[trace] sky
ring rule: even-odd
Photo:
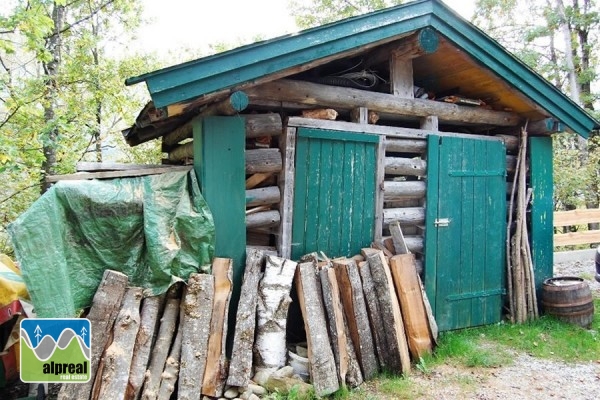
[[[141,29],[138,35],[139,46],[145,50],[164,54],[182,49],[196,49],[207,52],[210,44],[221,43],[236,43],[257,37],[266,39],[297,31],[294,20],[288,10],[288,0],[218,0],[214,1],[202,0],[144,0],[144,17],[151,21]],[[472,16],[475,0],[442,0],[464,17],[468,19]]]

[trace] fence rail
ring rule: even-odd
[[[586,225],[590,223],[600,223],[600,209],[577,209],[575,210],[554,212],[553,217],[554,221],[553,223],[554,227],[570,226],[577,225]],[[588,230],[583,231],[553,234],[554,246],[561,246],[585,244],[596,243],[600,243],[600,230]]]

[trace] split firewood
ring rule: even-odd
[[[394,221],[389,224],[389,229],[392,236],[391,236],[395,251],[393,252],[396,254],[408,254],[409,252],[408,247],[404,238],[399,221]]]
[[[232,268],[233,260],[229,258],[214,258],[212,266],[212,272],[214,276],[214,297],[209,340],[208,341],[208,353],[202,386],[202,394],[206,396],[217,397],[221,397],[223,392],[227,375],[225,348],[225,342],[227,334],[229,304],[232,291]]]
[[[258,285],[262,275],[261,270],[265,260],[265,255],[264,251],[257,249],[247,248],[246,253],[246,264],[237,311],[235,331],[233,342],[233,346],[228,375],[227,384],[231,386],[242,387],[246,387],[250,380],[252,373],[252,347],[254,342],[256,323],[256,313],[258,294]]]
[[[257,316],[256,339],[254,347],[254,357],[257,370],[275,370],[285,366],[287,359],[286,332],[288,308],[291,301],[290,292],[297,264],[293,261],[273,256],[267,256],[264,275],[259,284],[257,310]]]
[[[179,326],[168,357],[166,361],[164,370],[161,376],[161,380],[158,395],[158,399],[170,399],[175,389],[175,385],[178,379],[180,363],[180,359],[183,331],[181,322],[183,319],[183,307],[179,306]]]
[[[400,302],[406,335],[411,355],[416,360],[425,355],[431,353],[432,349],[431,335],[420,286],[415,266],[414,258],[414,254],[403,254],[392,257],[391,261],[391,270],[398,297]]]
[[[363,292],[358,269],[355,261],[351,259],[333,261],[340,290],[343,307],[346,315],[351,336],[361,367],[364,379],[372,379],[377,374],[379,367],[376,355]]]
[[[127,289],[123,299],[122,307],[115,321],[113,332],[113,341],[103,354],[103,367],[101,384],[98,399],[116,399],[124,397],[127,387],[134,346],[139,328],[140,322],[140,314],[139,310],[142,297],[142,288],[136,287],[132,287]]]
[[[182,346],[182,352],[180,360],[180,367],[178,389],[178,399],[185,400],[200,399],[202,390],[202,379],[204,375],[206,364],[212,307],[206,305],[212,305],[214,298],[214,275],[192,273],[188,280],[188,284],[184,291],[183,304],[184,312],[183,324],[179,329],[183,329]]]
[[[379,304],[372,277],[369,262],[363,261],[358,263],[361,280],[371,328],[375,344],[377,356],[381,369],[389,369],[391,365],[390,360],[387,341],[384,329],[385,322],[379,308]]]
[[[325,267],[320,270],[320,278],[324,304],[328,319],[329,334],[332,346],[340,383],[343,386],[357,387],[363,382],[363,378],[349,331],[341,301],[339,287],[336,278],[335,270],[330,267]]]
[[[409,350],[406,336],[403,324],[403,317],[394,286],[390,269],[382,252],[378,252],[368,256],[367,259],[372,277],[376,296],[379,302],[379,311],[384,322],[383,329],[388,347],[387,351],[390,369],[403,373],[409,373],[411,367]]]
[[[146,297],[142,303],[142,307],[140,324],[133,353],[133,358],[131,364],[131,369],[129,375],[129,384],[127,388],[126,399],[137,399],[139,398],[148,364],[159,318],[159,314],[162,310],[165,295]]]
[[[177,298],[167,298],[163,314],[160,320],[160,325],[152,353],[149,366],[146,372],[142,395],[142,400],[153,400],[157,399],[159,389],[161,380],[161,375],[164,370],[165,364],[173,337],[177,322],[177,317],[179,313],[180,300]]]
[[[327,120],[334,120],[338,117],[338,112],[333,109],[316,109],[312,110],[302,110],[302,118],[320,119]]]
[[[316,263],[310,262],[305,262],[298,265],[296,276],[296,286],[300,307],[302,312],[307,339],[310,376],[317,396],[326,396],[338,390],[339,386],[335,362],[327,331],[327,325],[322,297],[321,286],[318,280]]]
[[[62,385],[57,398],[61,400],[80,399],[89,399],[94,383],[93,374],[97,374],[99,361],[104,351],[110,342],[114,323],[119,311],[128,283],[128,278],[125,274],[111,270],[105,270],[102,279],[94,296],[90,310],[86,318],[90,320],[91,326],[93,333],[91,340],[91,346],[90,369],[92,377],[88,383],[66,385]]]
[[[246,180],[245,187],[247,190],[255,188],[263,182],[270,178],[273,174],[273,173],[268,172],[270,173],[256,173],[252,175],[248,178]]]
[[[371,247],[374,249],[381,251],[385,254],[386,257],[391,257],[394,255],[391,251],[387,249],[383,242],[377,241],[373,242],[372,241]]]

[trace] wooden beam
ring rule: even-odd
[[[386,141],[386,152],[412,153],[423,154],[427,149],[427,144],[426,140],[418,139],[400,139],[388,138]]]
[[[366,57],[367,63],[367,68],[388,60],[391,52],[405,59],[413,59],[423,55],[435,52],[439,46],[439,38],[434,30],[430,28],[425,28],[411,35],[378,48]]]
[[[385,173],[390,175],[403,176],[415,176],[422,177],[426,175],[427,171],[427,164],[424,160],[417,158],[385,157]]]
[[[554,246],[562,246],[583,244],[598,243],[600,242],[600,230],[593,230],[591,231],[571,232],[563,234],[556,234],[553,236]]]
[[[357,89],[331,86],[308,82],[283,79],[249,89],[248,94],[251,99],[258,98],[279,101],[292,101],[322,107],[350,110],[357,107],[366,107],[370,110],[383,113],[395,114],[418,117],[425,117],[436,114],[441,122],[453,122],[482,124],[496,126],[514,126],[519,124],[521,120],[520,116],[514,113],[494,111],[481,108],[469,107],[452,104],[421,99],[405,99],[388,94],[364,91]]]
[[[282,160],[281,151],[276,148],[268,148],[266,149],[260,149],[246,150],[245,155],[245,166],[246,174],[262,173],[269,172],[280,172],[282,169]]]
[[[420,225],[424,223],[425,217],[425,209],[422,207],[408,207],[404,208],[396,208],[384,209],[384,223],[383,221],[384,228],[387,228],[389,224],[393,221],[398,221],[404,225]]]
[[[280,212],[277,210],[266,211],[258,212],[246,215],[246,228],[248,229],[263,228],[276,226],[280,224]]]
[[[107,179],[133,177],[160,174],[168,172],[186,171],[190,171],[192,167],[190,166],[163,166],[155,168],[148,168],[124,170],[93,172],[84,172],[72,174],[58,175],[50,175],[45,178],[47,182],[52,183],[64,180],[78,180],[101,179]]]
[[[386,138],[380,135],[377,147],[377,154],[376,167],[377,165],[376,175],[375,212],[374,235],[375,240],[381,240],[383,227],[383,213],[385,193],[384,191],[385,169]]]
[[[412,60],[404,58],[403,55],[393,52],[390,57],[390,71],[391,93],[395,96],[408,99],[414,99],[414,94],[413,69]]]
[[[384,181],[384,200],[387,202],[408,199],[421,199],[425,197],[426,191],[426,182],[422,181]]]
[[[280,188],[276,186],[269,186],[267,187],[258,188],[256,189],[246,190],[246,207],[254,207],[264,205],[269,205],[279,203],[281,198],[280,193]]]
[[[277,245],[280,255],[285,258],[291,258],[292,236],[293,211],[294,203],[295,158],[296,134],[296,128],[287,128],[280,142],[280,149],[283,156],[283,171],[278,177],[278,183],[280,191],[283,196],[279,206],[279,210],[281,221],[279,228],[277,239]]]
[[[557,226],[582,225],[596,222],[600,222],[600,209],[574,209],[576,210],[564,211],[558,211],[553,213],[553,226]]]
[[[427,116],[420,119],[420,127],[421,129],[435,132],[439,131],[439,124],[438,117],[436,116]]]
[[[241,116],[245,119],[246,137],[249,138],[253,138],[265,136],[277,136],[282,134],[283,126],[281,117],[279,113],[267,113],[265,114],[250,114]]]

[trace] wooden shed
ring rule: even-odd
[[[514,173],[519,136],[522,126],[528,131],[528,184],[532,191],[528,217],[533,262],[537,286],[553,272],[552,134],[566,129],[585,137],[600,125],[590,115],[504,48],[438,0],[421,0],[257,43],[128,79],[127,85],[145,82],[153,100],[141,112],[134,125],[123,133],[130,146],[160,138],[167,164],[193,164],[216,224],[216,256],[234,258],[234,285],[239,291],[246,245],[274,247],[281,256],[296,259],[308,252],[322,251],[330,257],[351,256],[362,248],[389,236],[389,223],[399,220],[410,251],[423,263],[421,273],[440,329],[446,330],[497,322],[502,317],[506,280],[507,197]]]

